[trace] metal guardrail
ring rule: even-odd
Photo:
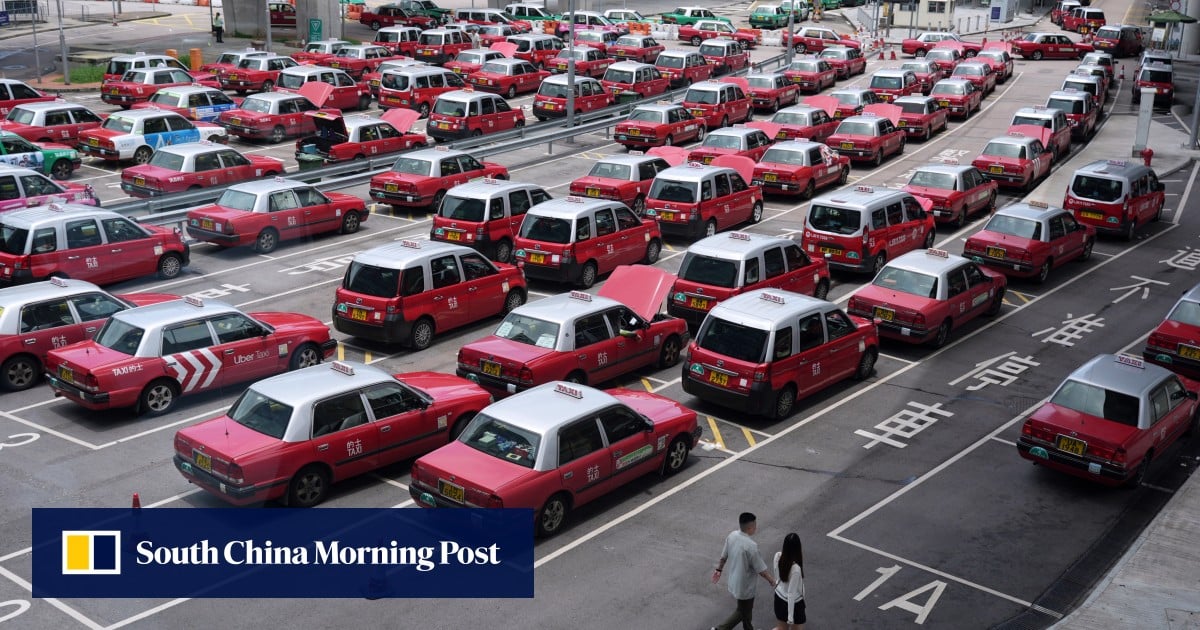
[[[655,97],[622,103],[577,117],[578,124],[567,128],[565,120],[548,121],[508,131],[450,142],[448,146],[461,150],[470,150],[473,156],[482,158],[544,144],[550,145],[581,135],[607,129],[623,121],[636,105],[663,100],[675,101],[683,97],[687,90],[686,86]],[[145,224],[183,227],[188,210],[216,201],[228,185],[170,194],[147,199],[135,199],[105,205],[105,209],[120,213]],[[285,172],[284,176],[316,184],[320,190],[337,190],[360,185],[374,176],[389,170],[396,160],[397,153],[389,156],[359,160],[300,171]],[[783,65],[786,60],[786,52],[753,65],[756,71]],[[748,68],[726,76],[740,76],[750,72]]]

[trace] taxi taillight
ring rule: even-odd
[[[190,445],[182,437],[178,432],[174,439],[174,448],[176,452],[182,455],[187,455],[191,453]]]
[[[227,221],[223,227],[223,233],[234,234],[234,227],[231,221]]]
[[[768,380],[770,376],[770,364],[757,367],[752,375],[755,382],[762,382]]]
[[[520,368],[518,375],[518,379],[523,383],[531,384],[533,381],[533,374],[531,369],[525,366]]]
[[[244,482],[244,473],[240,465],[231,461],[227,468],[226,476],[229,481],[235,484],[240,484]]]
[[[504,507],[502,498],[494,494],[491,494],[488,496],[487,505],[488,508],[502,508]]]
[[[91,373],[84,374],[83,388],[94,392],[99,390],[98,380],[95,375]]]
[[[484,241],[488,240],[488,235],[485,227],[480,226],[476,230],[475,236],[477,241]]]
[[[1155,332],[1150,335],[1147,342],[1147,347],[1159,350],[1172,350],[1176,345],[1166,336],[1160,333]]]
[[[1034,433],[1031,422],[1028,420],[1023,423],[1021,431],[1023,436],[1029,437],[1033,437]]]

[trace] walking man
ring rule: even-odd
[[[756,516],[746,511],[739,516],[739,527],[727,536],[721,555],[712,575],[714,585],[724,573],[726,577],[727,588],[737,601],[735,611],[720,625],[713,627],[713,630],[732,630],[740,620],[743,630],[753,630],[752,617],[756,592],[755,574],[759,575],[774,588],[777,584],[761,556],[757,544],[751,537],[757,532]]]
[[[212,31],[216,39],[216,43],[223,43],[223,39],[224,23],[223,18],[220,12],[216,12],[213,18],[212,25]]]

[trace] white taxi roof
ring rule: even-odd
[[[1033,206],[1024,202],[1019,202],[996,210],[995,215],[1002,215],[1041,222],[1063,212],[1063,208],[1053,206],[1041,207]]]
[[[999,136],[989,139],[988,143],[993,143],[1013,145],[1029,146],[1035,141],[1040,139],[1023,135],[1007,135],[1005,136]]]
[[[313,65],[299,65],[286,68],[280,72],[293,75],[304,76],[318,74],[327,72],[344,73],[342,69],[331,68],[323,66]]]
[[[609,70],[628,71],[635,71],[641,68],[649,67],[653,68],[653,65],[634,61],[620,61],[609,66]]]
[[[481,413],[544,436],[552,434],[559,428],[581,417],[618,404],[619,400],[607,392],[584,385],[561,382],[551,382],[530,389],[496,402],[483,409]],[[578,397],[557,391],[560,386],[572,392],[580,392]],[[529,413],[530,409],[536,409],[539,413]]]
[[[517,34],[507,37],[509,41],[515,40],[528,41],[541,41],[559,39],[555,36],[549,34],[529,33]]]
[[[871,93],[872,91],[867,88],[842,88],[834,90],[829,93],[831,96],[835,96],[839,94],[847,94],[861,96],[866,93]]]
[[[160,152],[169,153],[186,157],[206,153],[228,149],[235,150],[228,146],[220,143],[204,142],[191,142],[177,145],[169,145],[161,147],[156,151]]]
[[[494,95],[489,93],[464,90],[454,90],[437,95],[438,101],[443,99],[451,101],[466,102],[488,98],[499,98],[498,95]]]
[[[427,148],[408,152],[402,155],[399,159],[410,158],[415,159],[436,161],[450,157],[456,157],[466,155],[471,155],[466,151],[449,148]]]
[[[645,163],[659,160],[664,158],[659,156],[646,154],[640,155],[620,155],[619,154],[605,157],[597,161],[598,163],[617,164],[636,166]]]
[[[20,307],[28,303],[37,302],[58,297],[68,296],[91,292],[103,292],[98,286],[92,283],[76,279],[60,279],[53,281],[45,281],[7,287],[0,289],[0,308],[4,309],[0,315],[0,319],[17,313]]]
[[[711,38],[706,40],[701,44],[701,48],[713,46],[728,47],[732,44],[739,44],[735,40],[724,37],[718,37],[716,38]],[[723,24],[727,24],[729,23],[721,22]]]
[[[172,59],[178,62],[178,60],[166,55],[149,54],[142,53],[136,54],[117,55],[111,58],[111,61],[122,61],[120,62],[143,60],[161,60]]]
[[[1079,100],[1089,102],[1091,101],[1091,95],[1087,92],[1075,90],[1058,90],[1052,92],[1048,95],[1048,99],[1052,98],[1074,100]]]
[[[455,186],[447,192],[447,196],[480,199],[491,199],[514,191],[541,188],[536,184],[525,182],[518,182],[496,179],[479,179]]]
[[[667,112],[676,109],[681,109],[683,105],[676,103],[663,103],[657,104],[644,104],[635,106],[633,111],[643,110],[644,111]]]
[[[660,57],[664,55],[671,57],[685,57],[697,51],[693,51],[678,49],[667,49],[659,53]]]
[[[707,177],[721,172],[732,173],[736,173],[736,170],[728,167],[705,165],[700,165],[684,164],[686,165],[675,166],[659,172],[656,179],[659,178],[670,181],[699,182]]]
[[[14,109],[19,108],[23,110],[37,112],[54,111],[67,108],[78,108],[89,109],[85,106],[77,103],[64,101],[50,101],[48,102],[43,102],[25,103],[13,106]]]
[[[948,164],[927,164],[917,167],[914,172],[927,172],[945,174],[949,174],[957,176],[968,171],[975,170],[975,167],[969,164],[962,164],[958,165]]]
[[[736,126],[732,127],[724,127],[711,131],[708,135],[709,137],[716,136],[732,136],[745,138],[756,133],[765,133],[760,129],[752,127]]]
[[[599,209],[608,208],[624,207],[623,203],[618,201],[582,198],[567,198],[563,199],[554,199],[537,204],[528,210],[528,215],[533,215],[565,219],[572,219]]]
[[[176,94],[185,96],[197,93],[222,92],[219,89],[201,85],[191,85],[189,86],[174,86],[161,89],[156,93],[169,94]]]
[[[886,266],[940,277],[943,271],[969,261],[962,256],[945,252],[946,256],[936,255],[928,252],[942,250],[932,250],[918,249],[904,254],[888,262]]]
[[[100,218],[119,218],[123,216],[114,212],[82,204],[64,203],[41,205],[3,213],[0,217],[0,224],[23,229],[35,229],[43,225],[56,222],[66,216],[78,217],[85,216]]]
[[[872,189],[868,191],[849,188],[826,194],[815,199],[810,203],[810,207],[820,204],[838,207],[861,210],[877,207],[881,204],[886,204],[892,201],[906,197],[911,197],[911,194],[901,190],[881,187],[865,187]]]
[[[877,76],[895,78],[902,78],[906,75],[913,72],[912,70],[896,69],[882,69],[873,73],[873,76]]]
[[[1075,174],[1086,174],[1096,176],[1124,179],[1132,181],[1153,170],[1142,163],[1129,160],[1096,160],[1076,170]]]
[[[935,85],[935,87],[942,84],[960,86],[973,85],[973,83],[968,79],[951,77],[939,80]]]
[[[568,76],[564,74],[550,75],[542,81],[543,84],[562,85],[567,85],[568,81]],[[576,83],[600,83],[597,79],[590,77],[576,76],[575,79]]]
[[[347,45],[342,47],[341,50],[353,50],[364,51],[368,49],[386,48],[376,43],[364,43],[362,44],[353,44]]]
[[[1061,113],[1061,110],[1044,107],[1024,107],[1017,110],[1014,114],[1014,118],[1017,116],[1023,116],[1035,118],[1052,118]]]
[[[779,110],[777,113],[785,113],[810,114],[819,111],[824,112],[823,108],[806,105],[793,105]]]
[[[915,103],[924,104],[936,100],[933,96],[912,95],[899,97],[893,100],[893,104]]]
[[[581,292],[571,292],[558,294],[542,299],[527,303],[513,310],[519,314],[561,325],[570,324],[580,317],[603,311],[609,309],[624,306],[621,302],[611,298],[588,294],[589,299],[579,299],[572,296]]]
[[[402,269],[411,267],[416,263],[433,257],[451,253],[466,254],[474,253],[474,250],[464,246],[440,241],[431,241],[427,240],[411,241],[406,240],[376,247],[359,253],[354,256],[354,262],[387,269]]]
[[[729,86],[737,87],[737,84],[731,82],[714,79],[710,79],[702,82],[695,83],[689,86],[689,90],[694,89],[704,91],[717,91]]]
[[[335,369],[334,363],[324,363],[263,379],[250,385],[251,389],[265,396],[290,406],[297,411],[331,396],[356,390],[376,384],[395,380],[391,374],[379,368],[356,362],[337,362],[350,370]],[[295,439],[289,439],[292,432],[290,427],[283,437],[283,441],[297,441],[309,439],[310,431],[305,430]]]
[[[1142,362],[1141,368],[1118,361],[1116,355],[1108,354],[1099,354],[1075,370],[1064,380],[1073,380],[1136,397],[1143,406],[1152,389],[1171,376],[1170,371],[1158,365],[1148,362]]]
[[[133,326],[144,329],[149,333],[167,326],[182,322],[224,313],[241,313],[241,311],[229,304],[218,300],[205,299],[198,306],[180,299],[138,307],[115,313],[112,317]],[[142,342],[143,347],[150,340],[148,336],[144,336]],[[157,340],[153,343],[157,347]]]
[[[710,316],[742,325],[764,330],[773,330],[782,325],[786,325],[814,312],[825,312],[835,307],[832,303],[809,296],[777,289],[756,289],[719,302],[713,309]]]
[[[786,140],[788,141],[777,142],[771,145],[769,149],[806,153],[814,148],[819,148],[827,146],[822,143],[815,142],[808,140]]]
[[[235,190],[258,195],[271,193],[276,191],[290,189],[300,187],[311,187],[311,184],[302,181],[280,177],[280,178],[265,179],[242,183],[231,186],[228,190]]]
[[[379,29],[378,33],[399,33],[409,31],[415,31],[419,32],[422,30],[420,28],[411,26],[392,26],[390,27],[386,27]]]
[[[707,237],[695,242],[687,248],[687,253],[728,260],[744,260],[770,246],[789,245],[796,244],[793,240],[786,237],[744,232],[726,232]]]

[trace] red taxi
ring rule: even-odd
[[[842,119],[835,132],[826,139],[827,144],[841,154],[848,157],[852,161],[869,161],[875,166],[879,166],[885,158],[894,154],[899,155],[903,153],[907,136],[905,130],[898,128],[886,117],[870,115],[862,115]]]
[[[663,146],[671,146],[692,140],[703,141],[706,131],[705,124],[693,116],[689,110],[677,104],[664,102],[636,106],[625,121],[617,124],[614,129],[614,141],[630,149]]]
[[[795,411],[797,401],[811,396],[848,378],[863,380],[872,375],[878,355],[879,334],[870,319],[847,314],[838,306],[827,301],[780,289],[760,289],[734,297],[716,306],[701,326],[694,341],[687,347],[681,377],[684,391],[703,400],[773,420],[784,420]]]
[[[180,396],[210,391],[317,364],[334,352],[337,343],[330,338],[329,328],[317,319],[297,313],[267,312],[245,313],[223,303],[191,297],[121,311],[113,314],[93,339],[48,352],[46,359],[46,377],[54,393],[93,411],[133,407],[138,414],[159,415],[172,410]]]
[[[426,126],[427,134],[440,142],[453,139],[479,136],[525,126],[526,120],[524,112],[520,107],[515,109],[503,98],[497,95],[466,90],[455,90],[438,95]]]
[[[569,197],[562,200],[545,201],[530,209],[520,226],[520,230],[514,243],[514,259],[528,277],[575,284],[584,288],[592,287],[598,277],[621,266],[643,262],[650,265],[658,260],[662,247],[661,233],[654,217],[639,217],[621,202],[577,197]]]
[[[321,64],[326,62],[336,55],[337,51],[346,46],[351,45],[351,42],[338,39],[329,39],[309,42],[302,51],[293,52],[290,56],[299,63],[306,63]]]
[[[402,343],[419,352],[432,344],[435,334],[445,332],[511,311],[525,303],[526,287],[523,274],[512,265],[491,262],[472,249],[455,243],[403,240],[358,253],[349,264],[332,306],[333,324],[338,331],[357,337],[385,343]]]
[[[271,177],[284,173],[283,161],[273,157],[254,154],[247,155],[225,145],[202,142],[159,147],[152,156],[148,163],[123,169],[121,176],[121,189],[135,197],[152,197],[170,193],[216,186],[228,185],[263,177]]]
[[[997,78],[990,64],[981,61],[979,62],[965,62],[958,65],[951,74],[951,78],[969,80],[981,94],[981,98],[985,98],[995,90]]]
[[[811,256],[825,255],[831,267],[857,272],[878,273],[889,259],[920,247],[931,248],[935,239],[935,221],[919,199],[904,191],[859,185],[852,190],[843,190],[821,196],[810,203],[802,235],[802,247]]]
[[[354,233],[368,217],[364,202],[356,196],[337,192],[322,193],[308,183],[275,177],[275,179],[238,184],[226,189],[214,204],[196,208],[187,212],[188,233],[192,238],[225,247],[233,247],[251,244],[256,252],[264,254],[274,251],[281,241],[312,236],[329,232]]]
[[[872,76],[868,87],[879,96],[882,101],[889,103],[900,97],[921,94],[921,85],[915,74],[911,71],[886,69],[875,72]]]
[[[619,60],[632,60],[653,64],[665,47],[657,42],[654,38],[648,35],[628,34],[621,36],[618,40],[608,47],[607,54]]]
[[[0,116],[5,116],[17,105],[55,101],[57,97],[37,90],[18,80],[5,78],[0,80]]]
[[[517,59],[499,59],[484,63],[480,70],[467,76],[467,82],[474,85],[475,89],[502,94],[510,99],[515,98],[518,93],[536,91],[543,80],[551,74],[547,71],[538,69],[528,61]]]
[[[312,117],[305,116],[306,112],[318,111],[318,107],[302,95],[278,92],[251,95],[243,100],[239,108],[222,112],[215,122],[225,128],[229,133],[242,138],[254,140],[265,139],[277,144],[290,136],[301,136],[316,132]]]
[[[693,163],[674,167],[660,172],[654,181],[647,199],[647,215],[656,218],[663,233],[680,235],[692,238],[715,235],[718,231],[746,222],[759,223],[763,214],[762,188],[747,183],[753,178],[753,160],[722,155],[718,160],[737,163],[735,167],[723,166],[706,166]]]
[[[577,76],[586,76],[596,78],[601,78],[614,61],[598,50],[588,47],[575,47],[574,50],[565,49],[558,52],[558,55],[547,62],[545,67],[553,73],[562,75],[568,71],[570,62],[574,60],[575,71]]]
[[[415,27],[398,27],[385,27],[376,32],[374,40],[370,43],[383,46],[397,54],[415,57],[415,52],[418,45],[422,30]]]
[[[514,242],[530,208],[552,199],[544,189],[532,183],[502,181],[494,179],[483,179],[456,186],[448,191],[436,210],[429,236],[431,240],[449,242],[470,247],[499,262],[512,262],[514,255]],[[558,263],[557,254],[552,262]],[[569,250],[564,254],[571,257]]]
[[[424,29],[432,28],[438,22],[434,18],[427,16],[409,12],[400,6],[393,4],[387,4],[371,9],[364,10],[359,17],[359,23],[370,27],[373,32],[385,27],[400,26],[413,26]]]
[[[415,66],[429,66],[424,62],[405,57],[401,57],[394,59],[382,62],[376,71],[364,73],[361,80],[366,83],[373,97],[378,97],[382,80],[383,74],[388,71],[393,70],[399,70]]]
[[[755,108],[777,111],[784,105],[796,105],[799,100],[799,86],[791,81],[782,73],[754,73],[746,75],[745,79],[747,92],[751,99]]]
[[[945,47],[936,47],[928,52],[925,56],[923,60],[929,63],[937,65],[948,77],[960,63],[964,60],[961,49],[957,47],[947,46]]]
[[[1054,155],[1055,161],[1066,159],[1070,152],[1072,129],[1069,120],[1063,111],[1058,109],[1041,107],[1027,107],[1016,110],[1008,130],[1010,134],[1017,133],[1041,139],[1043,143]]]
[[[1174,74],[1171,66],[1157,63],[1149,63],[1139,67],[1132,89],[1132,100],[1134,104],[1139,104],[1142,96],[1142,89],[1154,89],[1153,101],[1155,106],[1165,106],[1170,107],[1174,102]]]
[[[364,364],[335,362],[327,366],[313,366],[253,383],[223,415],[177,431],[174,441],[174,463],[185,479],[228,503],[241,506],[275,499],[293,508],[311,507],[323,502],[334,483],[427,453],[457,438],[472,418],[492,401],[486,391],[458,377],[428,371],[393,375]]]
[[[1000,186],[1016,188],[1026,193],[1050,174],[1053,156],[1038,137],[1032,137],[1017,133],[990,139],[978,157],[973,160],[972,164]]]
[[[951,223],[960,229],[969,217],[975,213],[994,210],[997,196],[997,183],[989,179],[973,165],[958,165],[958,160],[946,160],[944,165],[930,164],[918,167],[902,190],[932,201],[930,211],[938,223]]]
[[[235,68],[223,69],[218,73],[218,80],[222,89],[235,90],[239,94],[245,94],[251,91],[269,92],[273,90],[281,71],[298,65],[296,61],[291,58],[280,55],[261,55],[243,59]]]
[[[544,537],[559,533],[571,512],[649,473],[672,474],[684,469],[690,450],[698,444],[700,433],[695,412],[665,397],[653,393],[624,389],[603,391],[567,383],[550,383],[520,396],[495,403],[484,409],[458,440],[418,459],[413,465],[409,492],[416,504],[423,507],[527,508],[533,510],[535,535]],[[545,410],[546,414],[530,415],[530,408]]]
[[[628,156],[610,156],[595,162],[587,175],[573,180],[569,186],[570,194],[580,197],[596,198],[620,201],[630,208],[640,217],[645,214],[646,204],[646,197],[653,182],[658,173],[671,167],[669,163],[663,158],[651,155],[630,155]]]
[[[847,79],[854,75],[865,73],[866,61],[859,48],[840,45],[826,47],[818,54],[819,58],[827,61],[834,67],[838,79]]]
[[[453,60],[445,62],[442,67],[464,77],[480,70],[485,62],[506,58],[500,50],[481,48],[477,49],[470,49],[459,52]]]
[[[780,140],[810,140],[824,143],[837,128],[839,121],[828,114],[824,109],[807,105],[795,105],[776,112],[770,119],[770,123],[778,125],[779,129],[775,133],[775,139]]]
[[[495,46],[504,50],[505,54],[515,59],[521,59],[527,61],[539,70],[545,70],[548,61],[558,56],[561,51],[565,48],[562,41],[553,35],[545,34],[525,34],[507,37],[506,42],[512,46]]]
[[[1061,27],[1065,30],[1076,32],[1081,34],[1094,33],[1100,28],[1106,25],[1106,18],[1102,10],[1096,7],[1079,7],[1062,16]]]
[[[1051,59],[1071,59],[1082,58],[1087,52],[1091,52],[1093,48],[1091,44],[1074,42],[1065,35],[1035,32],[1027,34],[1021,38],[1010,42],[1015,53],[1026,59],[1040,60],[1044,58]]]
[[[914,95],[897,98],[892,104],[900,108],[900,113],[896,123],[898,127],[904,130],[908,137],[924,140],[931,138],[933,134],[946,130],[948,126],[948,110],[940,106],[934,97]]]
[[[1200,288],[1194,287],[1184,292],[1162,321],[1150,334],[1142,355],[1147,361],[1160,365],[1189,378],[1200,378]]]
[[[375,72],[382,62],[399,58],[399,56],[382,46],[366,44],[345,46],[338,51],[333,58],[326,60],[323,65],[344,71],[352,77],[360,80],[366,72]]]
[[[983,50],[972,59],[972,61],[984,62],[991,66],[992,70],[996,75],[996,80],[998,84],[1003,84],[1013,75],[1014,69],[1014,63],[1013,59],[1009,53],[1007,45],[1003,49],[999,48],[987,48]]]
[[[32,103],[15,106],[7,112],[6,119],[0,122],[0,131],[13,133],[33,142],[58,142],[73,144],[78,141],[80,132],[100,127],[104,118],[82,105],[57,101],[44,103]]]
[[[1132,241],[1138,228],[1161,218],[1165,202],[1165,185],[1161,183],[1153,169],[1140,163],[1117,160],[1097,160],[1077,169],[1064,195],[1064,207],[1071,211],[1080,222],[1093,226],[1098,231],[1119,235],[1124,241]]]
[[[1140,55],[1144,48],[1144,39],[1141,27],[1133,25],[1107,24],[1095,31],[1093,42],[1094,47],[1099,50],[1111,52],[1114,57],[1123,57]]]
[[[1129,356],[1100,354],[1071,373],[1048,400],[1025,420],[1017,446],[1019,456],[1047,468],[1109,486],[1139,487],[1145,480],[1152,460],[1163,455],[1180,436],[1200,430],[1196,389],[1200,384],[1160,367]]]
[[[835,153],[827,145],[816,142],[802,140],[779,142],[770,147],[754,168],[753,184],[761,187],[765,193],[796,194],[811,200],[816,190],[847,183],[850,172],[850,161],[846,156]]]
[[[412,54],[415,59],[433,64],[443,63],[456,57],[458,53],[474,47],[466,33],[461,30],[443,29],[431,29],[421,33]]]
[[[826,46],[841,45],[856,47],[861,47],[860,43],[848,36],[841,36],[828,28],[798,25],[793,32],[782,32],[782,46],[791,46],[797,54],[803,54],[807,52],[820,53]]]
[[[751,98],[738,84],[716,80],[691,85],[685,94],[682,103],[697,119],[703,121],[708,129],[726,127],[732,122],[745,122],[751,119],[753,107]]]
[[[687,158],[689,162],[697,162],[710,165],[715,158],[722,156],[741,156],[757,162],[773,142],[773,138],[761,129],[739,125],[734,127],[717,129],[709,132],[702,142],[688,153]]]
[[[964,256],[1008,276],[1033,278],[1039,284],[1045,282],[1051,270],[1073,260],[1086,261],[1090,259],[1095,241],[1095,229],[1078,222],[1070,212],[1061,208],[1052,208],[1044,203],[1031,201],[1007,206],[996,211],[982,230],[969,237],[964,245]]]
[[[653,64],[659,69],[661,74],[668,79],[672,88],[676,88],[710,79],[715,69],[696,51],[688,51],[673,49],[661,52]]]
[[[304,156],[319,157],[326,163],[333,163],[379,156],[415,148],[425,147],[429,140],[423,133],[412,133],[411,128],[419,117],[419,113],[411,110],[389,110],[378,119],[362,115],[346,117],[324,111],[308,112],[306,116],[312,117],[316,130],[314,135],[297,139],[295,153],[298,159]]]
[[[670,80],[661,74],[656,66],[629,61],[623,61],[612,64],[605,72],[600,82],[617,97],[643,99],[665,93],[669,90]]]
[[[587,47],[595,49],[606,55],[609,53],[609,49],[621,37],[620,33],[613,31],[591,30],[576,31],[573,42],[574,48]]]
[[[1053,91],[1047,98],[1045,107],[1061,110],[1067,117],[1071,126],[1071,133],[1073,140],[1082,141],[1089,140],[1095,133],[1101,108],[1097,107],[1091,95],[1085,92],[1073,90]]]
[[[922,57],[930,50],[942,42],[952,42],[961,46],[965,55],[969,57],[978,53],[983,45],[962,40],[957,34],[949,32],[926,32],[915,38],[905,38],[901,43],[901,53]]]
[[[866,88],[844,88],[832,91],[828,96],[836,100],[836,104],[832,116],[839,119],[862,114],[866,106],[883,102],[875,92]],[[811,100],[815,103],[814,96],[805,101]]]
[[[947,73],[943,71],[939,65],[931,61],[926,61],[921,59],[902,62],[899,70],[913,72],[917,79],[920,85],[920,89],[923,94],[928,95],[933,85],[937,82],[947,77]]]
[[[432,207],[436,212],[447,190],[471,180],[486,178],[508,179],[508,170],[500,164],[480,161],[463,151],[439,147],[414,151],[399,157],[390,170],[372,177],[369,186],[369,197],[391,205],[395,208]]]
[[[847,310],[853,315],[874,319],[881,336],[914,344],[928,343],[936,348],[945,346],[953,330],[959,329],[980,315],[995,316],[1002,308],[1007,282],[1005,275],[986,268],[966,258],[937,249],[927,249],[907,253],[887,263],[870,284],[860,288],[850,295]]]
[[[717,38],[708,40],[700,46],[699,51],[709,64],[715,66],[715,74],[732,73],[750,66],[750,54],[741,42],[731,39]]]
[[[319,66],[305,66],[287,68],[279,73],[277,87],[278,91],[305,96],[316,105],[325,108],[332,108],[344,111],[353,109],[364,110],[369,108],[372,98],[368,87],[357,82],[343,71]]]
[[[385,71],[381,77],[377,103],[380,109],[400,108],[416,111],[422,119],[428,117],[439,95],[466,87],[466,82],[457,74],[447,69],[423,65]]]
[[[965,120],[975,112],[980,110],[982,105],[982,93],[973,82],[965,79],[956,78],[939,80],[931,89],[930,96],[937,100],[939,106],[947,110],[949,114],[961,117]]]
[[[199,68],[199,72],[218,75],[224,71],[230,71],[236,69],[241,61],[252,58],[257,57],[273,56],[273,53],[248,48],[242,51],[228,51],[222,52],[214,62],[204,64]]]
[[[485,25],[479,26],[476,35],[481,46],[490,46],[493,44],[507,41],[512,36],[519,34],[519,31],[510,25],[498,25]]]
[[[541,82],[532,105],[532,113],[540,120],[567,116],[568,77],[564,75],[556,75],[545,79]],[[607,107],[613,103],[613,97],[597,79],[586,77],[577,77],[574,86],[574,105],[576,114],[595,111]]]
[[[219,88],[219,82],[210,75],[204,78],[196,77],[185,71],[173,68],[150,68],[129,71],[119,80],[105,81],[101,87],[101,101],[111,105],[115,105],[128,110],[133,104],[147,101],[160,89],[198,84],[206,87]]]
[[[794,83],[798,85],[801,91],[808,93],[817,93],[824,89],[835,85],[837,78],[837,71],[828,60],[812,57],[795,59],[784,72],[785,76]]]
[[[678,362],[687,331],[685,320],[659,314],[675,276],[653,266],[624,264],[613,270],[613,279],[603,284],[595,296],[578,290],[556,295],[523,305],[509,313],[493,334],[466,344],[458,352],[456,374],[476,382],[498,397],[520,392],[543,383],[560,380],[584,384],[599,384],[645,367],[672,367]]]
[[[728,21],[714,20],[699,20],[693,24],[681,25],[678,30],[678,40],[689,42],[694,46],[700,46],[703,41],[716,38],[726,38],[738,41],[750,49],[756,45],[758,38],[753,29],[740,29],[733,27]]]

